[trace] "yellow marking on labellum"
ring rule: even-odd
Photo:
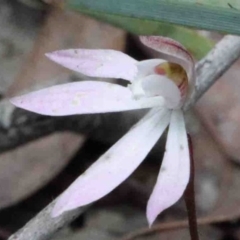
[[[154,72],[160,75],[164,75],[174,82],[178,87],[180,91],[182,96],[186,94],[188,87],[188,79],[187,74],[183,67],[175,63],[168,62],[164,63],[163,63],[156,66],[154,70],[156,71]]]

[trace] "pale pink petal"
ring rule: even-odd
[[[58,85],[44,89],[21,96],[10,99],[10,101],[16,106],[40,114],[54,116],[60,116],[78,114],[101,113],[123,111],[136,109],[147,108],[158,105],[163,107],[165,103],[162,98],[158,103],[153,99],[145,99],[135,100],[132,95],[132,92],[126,87],[115,84],[105,82],[89,81],[84,81],[82,82],[77,82]]]
[[[188,143],[186,131],[184,123],[183,115],[181,110],[175,110],[172,114],[170,124],[167,140],[166,146],[166,150],[164,156],[161,168],[157,181],[152,194],[148,202],[147,209],[147,218],[150,226],[156,218],[161,212],[169,207],[179,200],[183,194],[189,180],[190,170],[190,161]]]
[[[151,75],[146,77],[141,80],[143,90],[144,90],[146,95],[150,97],[151,96],[161,96],[165,99],[166,103],[167,108],[175,108],[179,106],[181,101],[181,94],[178,87],[177,87],[175,83],[166,77],[165,76],[155,75]]]
[[[142,43],[146,45],[146,46],[155,50],[159,52],[165,57],[162,57],[170,62],[173,62],[178,64],[182,66],[186,71],[188,76],[190,91],[193,89],[195,78],[195,66],[194,61],[192,57],[188,51],[178,42],[172,39],[166,37],[156,36],[141,36],[140,39]]]
[[[161,64],[166,62],[166,60],[158,59],[152,59],[148,60],[140,61],[136,63],[138,70],[137,74],[136,79],[139,79],[145,77],[149,75],[156,74],[155,69],[155,67]]]
[[[101,198],[110,192],[126,179],[139,165],[144,159],[155,144],[169,123],[170,118],[170,114],[169,110],[152,109],[142,120],[140,120],[136,125],[132,127],[128,133],[124,136],[103,155],[84,173],[59,197],[51,215],[55,217],[66,211],[91,203]]]
[[[114,50],[104,50],[96,49],[98,50],[88,49],[71,49],[67,50],[61,50],[46,54],[46,56],[55,62],[65,67],[91,77],[116,78],[122,78],[131,81],[133,80],[137,73],[136,60],[125,54],[121,52]]]

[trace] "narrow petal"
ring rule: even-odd
[[[178,64],[182,66],[186,71],[188,76],[189,84],[191,88],[190,91],[191,91],[194,85],[195,77],[194,61],[192,57],[188,51],[178,42],[166,37],[154,36],[141,36],[140,39],[142,43],[148,47],[153,49],[159,52],[164,55],[164,59],[166,59],[170,62],[173,62]]]
[[[91,203],[101,198],[110,192],[128,177],[139,165],[144,159],[154,145],[162,134],[169,122],[170,118],[170,112],[167,110],[153,109],[141,120],[123,137],[103,155],[83,174],[60,196],[53,210],[52,216],[55,217],[66,211]]]
[[[147,96],[161,96],[165,99],[166,103],[167,108],[174,108],[178,107],[181,101],[181,94],[178,87],[171,80],[164,76],[156,75],[151,75],[142,79],[142,87],[145,92]]]
[[[175,110],[172,114],[170,124],[167,140],[166,146],[166,150],[164,156],[161,168],[157,181],[152,194],[148,202],[147,209],[147,218],[150,226],[156,218],[161,212],[169,207],[179,200],[183,194],[189,180],[190,170],[190,161],[188,144],[186,131],[184,123],[183,115],[181,110]]]
[[[44,89],[21,96],[10,99],[10,101],[16,106],[40,114],[54,116],[60,116],[78,114],[100,113],[109,112],[125,111],[128,110],[146,108],[151,107],[156,105],[160,106],[166,104],[163,98],[158,101],[150,99],[145,99],[135,100],[132,95],[132,92],[126,87],[115,84],[105,82],[89,81],[84,81],[82,82],[77,82],[58,85]]]
[[[98,50],[88,49],[71,49],[67,50],[61,50],[46,54],[46,56],[55,62],[65,67],[91,77],[116,78],[122,78],[131,81],[133,80],[137,73],[136,60],[125,54],[121,52],[114,50],[104,50],[96,49]]]

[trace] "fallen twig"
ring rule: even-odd
[[[141,229],[129,234],[121,239],[122,240],[133,240],[137,238],[137,237],[141,237],[161,232],[172,230],[187,228],[189,226],[187,218],[186,220],[177,221],[157,224],[150,228],[145,228]],[[240,212],[237,212],[233,214],[235,215],[223,215],[209,216],[197,219],[197,224],[200,225],[204,225],[217,223],[221,222],[230,221],[234,220],[240,216]]]
[[[85,210],[87,208],[80,208],[76,209],[73,211],[68,212],[56,218],[51,218],[50,214],[54,205],[55,205],[55,201],[53,201],[37,215],[30,221],[21,229],[16,233],[9,238],[9,240],[44,240],[49,239],[66,224],[71,222]]]

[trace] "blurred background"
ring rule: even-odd
[[[18,131],[16,125],[26,121],[28,112],[15,110],[7,103],[7,98],[25,92],[65,82],[83,80],[84,77],[57,65],[45,58],[44,53],[59,49],[74,48],[103,48],[123,51],[140,60],[158,56],[139,43],[137,36],[115,27],[83,15],[58,8],[36,0],[0,0],[0,142],[0,240],[5,240],[34,216],[63,191],[78,176],[116,141],[144,112],[123,113],[119,119],[116,114],[108,114],[99,118],[93,131],[57,131],[57,128],[47,134],[40,133],[46,131],[47,122],[42,125],[31,116],[34,129],[38,129],[35,139],[23,139],[25,135]],[[196,188],[197,213],[202,225],[199,228],[201,240],[240,240],[240,106],[239,83],[240,60],[210,89],[187,115],[187,128],[192,137],[196,170],[195,184]],[[145,212],[146,204],[155,182],[160,166],[166,138],[162,137],[158,144],[132,176],[111,193],[96,203],[92,207],[69,226],[60,231],[53,239],[64,240],[110,240],[121,239],[137,230],[147,227]],[[193,54],[196,60],[205,55],[210,48],[206,49],[206,43],[212,47],[223,35],[211,32],[191,30],[205,41],[201,44],[191,44],[186,46]],[[158,240],[189,239],[188,226],[179,227],[177,223],[173,227],[165,231],[140,236],[135,239]],[[182,200],[158,217],[158,223],[171,223],[187,219],[185,204]],[[183,32],[180,37],[184,43],[194,43],[193,35],[187,35]],[[172,37],[173,33],[172,29],[164,29],[164,35]],[[121,122],[115,127],[115,123],[117,119]]]

